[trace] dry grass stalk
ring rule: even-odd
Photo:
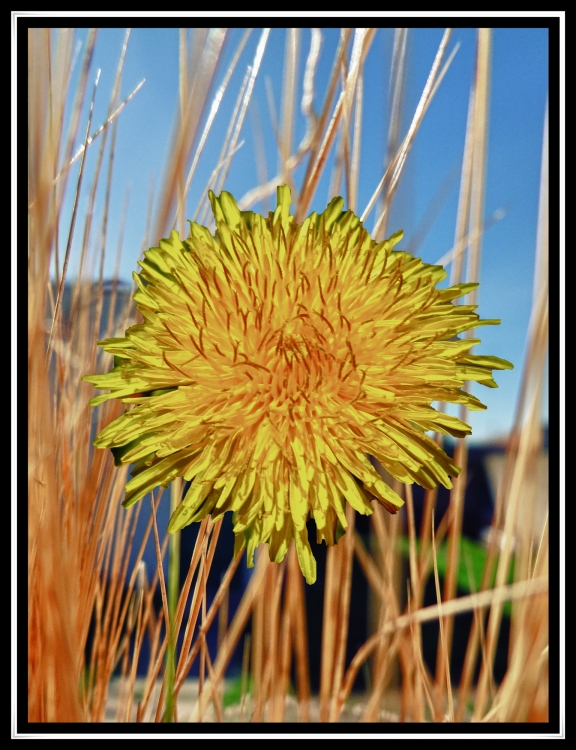
[[[72,35],[62,30],[55,43],[49,30],[30,31],[30,183],[29,328],[29,402],[32,418],[29,425],[29,652],[29,719],[35,721],[80,721],[88,718],[95,693],[102,693],[103,673],[92,675],[92,684],[86,673],[84,649],[94,607],[104,613],[104,628],[96,627],[97,637],[118,639],[122,624],[117,621],[124,616],[114,578],[104,594],[101,573],[106,560],[113,559],[113,576],[127,573],[120,563],[118,541],[126,535],[131,516],[124,517],[124,532],[117,522],[117,504],[121,496],[124,473],[113,471],[111,457],[90,455],[89,446],[91,416],[87,407],[88,391],[79,382],[79,374],[94,358],[97,320],[81,307],[77,317],[63,328],[61,314],[65,274],[69,257],[68,247],[56,280],[59,291],[53,309],[50,338],[45,326],[50,269],[66,176],[57,184],[62,148],[63,120],[71,60]],[[90,33],[78,86],[86,86],[88,67],[96,34]],[[105,410],[105,418],[110,419],[119,411],[115,407]],[[75,103],[83,101],[85,91],[76,91]],[[78,106],[73,108],[71,130],[73,134]],[[94,656],[102,650],[94,644]],[[74,575],[63,575],[63,571],[74,571]]]
[[[388,101],[390,109],[386,155],[385,172],[391,176],[391,166],[398,149],[401,125],[404,106],[407,66],[406,57],[408,34],[408,28],[395,28],[390,76]],[[380,214],[385,216],[381,224],[378,240],[386,237],[387,221],[393,197],[389,190],[389,179],[383,189],[380,208]]]
[[[529,397],[525,416],[520,434],[518,449],[510,484],[507,490],[506,512],[503,531],[504,543],[496,573],[496,585],[501,585],[507,579],[512,552],[512,542],[516,541],[518,560],[522,559],[521,549],[525,546],[529,551],[533,546],[533,540],[527,537],[528,527],[524,524],[525,534],[519,537],[517,533],[521,499],[531,497],[527,489],[530,478],[530,468],[541,447],[540,416],[540,407],[542,395],[542,382],[547,350],[548,320],[548,290],[546,276],[542,275],[535,289],[535,306],[531,323],[531,334],[534,344],[528,348],[531,359],[525,368],[531,377],[526,387]],[[520,647],[525,630],[539,634],[538,642],[541,646],[539,654],[529,653],[537,665],[536,672],[540,671],[546,660],[539,657],[547,648],[547,606],[544,598],[541,606],[513,612],[513,623],[512,632],[516,631],[516,636],[513,640],[511,658],[516,650],[516,657],[528,656]],[[547,265],[548,244],[547,239],[548,205],[547,180],[547,129],[546,125],[543,144],[542,175],[540,198],[540,211],[536,260],[537,265]],[[497,606],[491,612],[486,639],[487,644],[488,664],[492,663],[501,615],[501,608]],[[482,668],[480,677],[474,715],[477,719],[482,715],[486,700],[487,670]],[[530,712],[530,704],[525,704],[519,711]],[[521,661],[525,670],[531,662]]]
[[[468,279],[475,281],[478,277],[484,202],[485,166],[485,152],[488,118],[489,70],[491,35],[490,29],[478,29],[478,35],[475,77],[470,104],[465,153],[463,163],[459,208],[455,244],[463,242],[464,234],[470,234],[475,240],[469,247],[467,270]],[[459,557],[466,479],[465,467],[454,483],[454,487],[450,494],[448,545],[448,561],[444,586],[444,601],[455,597],[457,572],[460,562]],[[441,638],[438,643],[436,667],[435,692],[437,712],[437,719],[441,721],[447,697],[450,707],[450,717],[454,718],[448,666],[450,662],[453,628],[453,620],[449,618],[441,624]],[[455,451],[455,460],[459,466],[466,467],[467,459],[467,443],[459,439]],[[462,280],[464,252],[453,262],[451,282],[458,283]],[[467,409],[462,407],[460,417],[464,422],[467,418]]]
[[[385,185],[390,184],[389,191],[393,190],[400,179],[404,165],[410,149],[427,109],[431,102],[437,88],[451,61],[453,53],[442,71],[438,73],[451,33],[451,29],[447,29],[442,39],[425,86],[407,134],[395,157],[386,170],[361,217],[362,222],[369,215]],[[376,222],[373,233],[377,236],[385,216],[384,210]]]
[[[153,226],[152,237],[164,237],[169,229],[169,218],[178,195],[183,198],[185,181],[184,176],[186,166],[203,113],[207,104],[226,35],[226,29],[198,29],[195,33],[192,58],[189,63],[190,84],[186,85],[188,79],[182,80],[182,71],[186,69],[185,61],[181,60],[181,79],[182,111],[176,126],[170,160],[167,165],[161,196],[161,200]]]

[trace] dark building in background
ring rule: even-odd
[[[473,541],[481,542],[493,519],[495,498],[487,468],[486,457],[495,451],[502,452],[497,446],[469,446],[462,523],[462,535]],[[450,667],[452,684],[458,684],[460,680],[470,632],[474,615],[471,611],[455,616],[454,621]],[[424,661],[432,675],[435,675],[439,634],[439,625],[437,621],[422,623],[422,649]],[[494,679],[498,684],[506,673],[509,630],[509,618],[503,616],[494,662]],[[448,508],[450,500],[450,491],[440,485],[438,489],[434,518],[435,531],[441,522]],[[415,484],[413,490],[415,521],[418,536],[421,532],[425,492],[423,488]],[[436,605],[437,599],[434,578],[430,575],[425,589],[423,606]],[[444,448],[449,455],[453,456],[454,443],[446,440]],[[474,683],[479,675],[480,656],[475,667]],[[471,592],[457,589],[456,596],[462,596]],[[444,582],[441,577],[441,589]]]

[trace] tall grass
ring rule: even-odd
[[[548,526],[534,539],[531,524],[520,522],[535,511],[534,464],[542,444],[539,413],[547,348],[547,132],[544,137],[534,295],[527,350],[514,426],[507,443],[505,466],[480,590],[456,599],[466,470],[454,484],[448,510],[434,533],[435,491],[426,492],[422,528],[416,530],[411,489],[405,489],[409,574],[404,581],[399,543],[403,514],[391,518],[377,505],[371,518],[373,542],[368,549],[354,529],[354,512],[348,507],[349,532],[327,552],[319,695],[311,695],[304,583],[293,547],[282,564],[270,563],[266,550],[259,550],[256,567],[236,611],[228,623],[228,589],[241,558],[232,559],[214,599],[208,601],[207,584],[222,524],[207,518],[201,523],[184,586],[171,594],[167,580],[167,539],[155,518],[162,490],[152,496],[152,511],[140,549],[133,551],[137,521],[145,500],[126,511],[120,506],[127,470],[115,468],[110,452],[91,448],[94,433],[121,413],[121,405],[110,401],[93,411],[88,405],[93,389],[79,379],[83,374],[108,369],[111,362],[95,346],[102,333],[121,333],[137,313],[113,289],[106,321],[103,274],[117,123],[123,106],[119,96],[128,33],[120,59],[104,129],[79,116],[94,95],[90,66],[97,35],[90,30],[80,58],[76,89],[70,90],[74,30],[34,29],[29,32],[29,232],[28,395],[29,399],[28,674],[28,717],[33,722],[103,722],[114,674],[116,721],[162,721],[167,702],[165,652],[172,632],[181,634],[173,670],[175,721],[225,720],[224,681],[235,648],[245,644],[238,720],[284,722],[294,677],[299,721],[337,722],[345,713],[357,673],[368,670],[370,683],[356,716],[363,721],[385,720],[393,710],[400,721],[546,721],[548,717]],[[422,120],[451,61],[449,29],[445,33],[406,135],[399,138],[407,66],[406,29],[396,29],[392,67],[387,162],[379,185],[365,209],[357,205],[363,115],[363,65],[376,29],[343,29],[319,116],[311,109],[322,32],[314,30],[304,69],[302,108],[309,126],[301,143],[294,145],[299,65],[304,46],[300,29],[286,32],[281,110],[276,116],[278,171],[270,180],[260,159],[258,184],[241,199],[243,209],[271,196],[280,182],[292,186],[297,221],[306,216],[333,148],[337,156],[330,183],[364,219],[376,210],[376,236],[385,234],[391,205]],[[227,30],[202,29],[180,36],[180,88],[176,125],[155,212],[148,217],[147,237],[152,245],[174,226],[184,232],[186,196],[215,117],[247,39],[244,35],[218,89],[215,84]],[[446,259],[454,283],[478,277],[481,260],[490,79],[491,31],[479,28],[461,176],[454,248]],[[221,191],[247,114],[269,35],[260,30],[255,56],[246,73],[208,187]],[[349,662],[346,652],[354,558],[361,564],[374,602],[374,631]],[[455,614],[474,612],[460,684],[452,684],[450,668]],[[501,684],[494,684],[493,667],[504,603],[512,601],[508,667]],[[423,661],[421,624],[440,621],[436,670],[433,675]],[[194,660],[200,664],[198,691],[191,705],[180,702]],[[137,664],[146,637],[149,643],[149,659],[142,692],[136,699]],[[71,248],[79,236],[82,259],[76,279],[67,279]],[[149,537],[157,549],[157,570],[148,571],[140,560]],[[104,185],[105,205],[101,226],[92,226],[96,189]],[[436,550],[445,540],[448,547],[444,583],[440,588]],[[218,620],[219,646],[214,662],[207,647],[206,633]],[[69,185],[74,144],[83,138],[76,184]],[[437,604],[424,607],[424,589],[430,577],[436,582]],[[65,189],[75,195],[71,215],[63,225]],[[467,445],[458,441],[455,462],[466,467]],[[86,175],[85,154],[97,150],[96,169]],[[63,315],[64,289],[72,282],[71,309]],[[194,213],[201,222],[209,220],[205,199]],[[159,589],[163,605],[157,613],[152,600]],[[80,216],[80,199],[88,195],[88,210]],[[480,656],[480,676],[475,686],[472,676]],[[297,181],[296,168],[304,164],[304,177]]]

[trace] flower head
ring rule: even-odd
[[[314,517],[318,539],[334,545],[337,525],[346,528],[345,502],[362,514],[372,514],[374,498],[393,514],[404,502],[377,473],[367,456],[373,456],[396,479],[430,488],[440,483],[449,488],[459,468],[425,432],[435,431],[461,437],[471,432],[468,425],[431,407],[433,402],[465,403],[470,410],[486,408],[462,387],[468,379],[496,388],[491,370],[512,367],[506,360],[468,353],[478,339],[456,337],[465,330],[497,321],[479,320],[474,306],[454,305],[452,301],[476,288],[476,283],[436,289],[446,271],[393,248],[403,238],[400,231],[384,242],[375,242],[352,211],[343,212],[343,198],[334,198],[322,214],[313,213],[299,226],[289,213],[291,198],[287,187],[278,187],[278,208],[267,217],[240,210],[230,193],[210,197],[217,228],[215,237],[204,227],[191,222],[190,237],[182,241],[176,231],[147,252],[135,280],[139,288],[134,297],[145,322],[127,329],[125,337],[99,342],[116,360],[109,374],[86,376],[86,380],[110,393],[91,399],[92,406],[113,397],[133,406],[104,429],[93,444],[113,450],[117,463],[134,464],[123,505],[130,506],[155,487],[180,476],[192,483],[168,524],[172,532],[211,514],[213,520],[232,510],[237,551],[246,545],[251,566],[256,545],[267,541],[271,560],[281,561],[294,537],[301,569],[310,584],[316,578],[316,564],[307,538],[306,520]]]

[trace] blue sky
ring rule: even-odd
[[[476,387],[474,391],[488,406],[488,411],[471,415],[474,441],[505,434],[511,425],[520,380],[532,294],[542,134],[548,83],[548,42],[546,29],[500,28],[493,33],[486,204],[486,219],[501,207],[507,210],[505,217],[489,229],[484,236],[479,296],[481,318],[501,318],[502,325],[478,330],[483,343],[476,351],[504,357],[515,363],[515,371],[496,373],[499,390]],[[112,276],[125,191],[131,186],[120,275],[128,281],[136,265],[145,228],[151,175],[159,188],[177,110],[179,29],[133,29],[127,53],[122,86],[123,98],[145,77],[144,85],[120,116],[115,159],[105,275]],[[454,29],[448,50],[460,43],[459,50],[425,117],[410,156],[389,224],[389,232],[404,228],[405,248],[441,185],[453,175],[450,193],[426,238],[414,252],[428,262],[436,262],[453,246],[459,177],[476,43],[475,29]],[[266,78],[270,81],[277,111],[280,107],[286,29],[272,29],[240,139],[245,141],[233,160],[224,188],[239,198],[257,184],[253,121],[257,111],[261,124],[269,179],[276,174],[278,156],[266,92]],[[382,174],[388,125],[388,83],[394,29],[379,29],[366,59],[358,208],[362,212]],[[191,188],[187,208],[191,218],[218,158],[220,148],[246,67],[252,62],[261,30],[254,29],[233,75]],[[444,30],[413,28],[408,35],[409,66],[402,136],[406,132]],[[104,121],[125,29],[100,29],[90,78],[101,67],[93,130]],[[322,29],[323,44],[317,73],[314,109],[319,112],[338,39],[339,29]],[[219,84],[244,30],[232,29],[216,79]],[[322,211],[329,198],[329,168],[315,195],[311,209]],[[86,180],[79,219],[82,223],[97,148],[96,143],[89,151]],[[301,32],[301,78],[310,43],[310,30]],[[295,144],[305,135],[305,120],[298,109]],[[102,210],[103,193],[96,202],[96,223]],[[77,253],[71,261],[71,276],[78,270]],[[78,28],[77,39],[84,41],[87,31]],[[370,231],[374,220],[374,213],[365,222]],[[75,238],[77,248],[81,235],[81,222]],[[256,204],[256,211],[270,208]]]

